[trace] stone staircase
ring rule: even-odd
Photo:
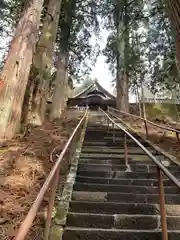
[[[66,226],[62,238],[65,240],[146,240],[150,239],[153,240],[161,239],[161,226],[158,189],[157,184],[157,168],[153,163],[133,141],[129,138],[127,139],[128,149],[128,166],[125,165],[124,152],[123,132],[120,130],[116,130],[116,140],[113,144],[113,129],[107,131],[107,127],[97,123],[93,125],[89,123],[87,127],[80,157],[79,161],[78,168],[68,212]],[[180,191],[171,181],[164,177],[164,186],[166,202],[168,231],[169,240],[180,240]],[[154,154],[175,176],[180,179],[180,167],[174,163],[164,160],[160,154],[144,141],[143,142],[138,136],[134,136]]]

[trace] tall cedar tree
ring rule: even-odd
[[[55,119],[60,117],[61,113],[64,109],[67,96],[68,74],[69,49],[69,43],[71,32],[73,17],[75,12],[76,4],[76,0],[72,0],[68,1],[64,0],[63,2],[63,6],[61,14],[60,23],[60,30],[59,49],[57,67],[57,73],[55,87],[52,102],[51,110],[50,115],[51,119]]]
[[[170,18],[172,22],[172,26],[174,27],[175,33],[176,50],[176,54],[177,62],[179,72],[180,74],[180,1],[178,0],[168,0],[168,5],[170,16]]]
[[[30,111],[31,119],[34,124],[41,125],[43,122],[45,117],[47,104],[47,100],[49,88],[49,84],[51,76],[51,72],[53,65],[53,54],[55,47],[56,38],[59,20],[61,8],[61,0],[50,0],[47,7],[47,11],[45,11],[45,16],[43,21],[43,25],[41,35],[37,45],[37,49],[33,59],[33,63],[31,71],[30,82],[32,78],[33,84],[33,89],[32,100],[30,97],[28,105],[30,106]]]
[[[14,135],[19,125],[21,114],[23,101],[26,88],[28,80],[30,69],[37,39],[37,36],[40,23],[40,18],[43,4],[43,0],[31,0],[25,5],[24,10],[21,17],[19,21],[12,41],[10,47],[0,78],[1,79],[0,100],[0,139],[11,139]]]

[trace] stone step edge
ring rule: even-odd
[[[93,192],[85,191],[77,191],[73,190],[73,194],[77,194],[79,193],[84,194],[88,194],[86,193],[93,195],[91,194],[95,194],[95,195],[99,193],[102,194],[107,195],[105,194],[120,195],[126,195],[130,196],[134,195],[139,196],[145,196],[143,197],[150,196],[159,196],[158,192],[157,194],[153,194],[147,193],[149,194],[139,193],[135,193],[119,192],[101,192],[91,191]],[[179,198],[180,198],[179,194],[172,194],[166,193],[165,196],[173,197],[175,196],[179,196]],[[109,202],[108,200],[107,202]],[[135,201],[134,203],[136,203]],[[175,205],[177,205],[176,203]]]
[[[79,185],[83,186],[84,184],[85,188],[87,186],[101,186],[99,187],[105,186],[110,187],[108,186],[115,187],[127,187],[127,185],[115,184],[111,184],[95,183],[87,183],[75,182],[75,185]],[[134,185],[128,185],[128,187],[137,188],[143,188],[141,189],[147,188],[158,189],[158,186],[150,186]],[[168,189],[177,188],[176,186],[164,186],[164,189]],[[176,194],[177,196],[177,193]]]
[[[128,205],[143,206],[148,206],[146,207],[155,206],[153,207],[158,206],[160,205],[157,203],[155,204],[151,203],[153,204],[149,203],[143,203],[127,202],[129,203],[125,202],[110,202],[112,201],[106,202],[90,201],[85,201],[71,200],[70,203],[77,203],[82,204],[80,203],[85,204],[93,204],[91,205],[95,204],[96,206],[96,204],[100,205],[98,204],[105,205]],[[166,204],[166,207],[179,207],[180,205],[178,204]],[[151,195],[155,195],[153,194],[148,194]]]
[[[154,181],[158,181],[158,179],[156,178],[150,178],[152,179],[144,178],[136,178],[138,179],[131,178],[133,179],[129,178],[114,178],[98,177],[93,177],[87,176],[77,175],[76,179],[80,178],[83,179],[85,178],[91,180],[89,179],[96,180],[94,179],[101,180],[119,180],[117,181],[122,180],[128,180],[126,181],[130,180],[134,180],[132,181],[136,180],[145,181],[145,180]],[[167,178],[165,179],[162,180],[164,181],[171,181]]]
[[[152,215],[140,214],[108,214],[94,213],[74,212],[68,212],[68,215],[72,215],[87,216],[95,216],[99,217],[97,216],[104,217],[117,217],[115,216],[119,217],[136,218],[140,217],[144,218],[142,217],[149,218],[158,218],[161,216],[157,214]],[[180,219],[180,216],[167,216],[167,218],[171,218]]]
[[[95,232],[93,231],[98,232],[123,232],[121,233],[133,232],[140,233],[138,232],[146,233],[150,233],[148,232],[153,233],[153,232],[156,233],[160,233],[162,232],[161,229],[146,230],[136,229],[111,229],[95,228],[91,228],[75,227],[67,227],[63,230],[81,231],[86,232],[84,231]],[[168,230],[168,233],[180,233],[180,230]]]

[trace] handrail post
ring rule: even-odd
[[[162,236],[162,240],[168,240],[167,224],[166,213],[165,198],[164,191],[164,187],[162,173],[160,168],[158,167],[157,166],[158,178],[158,186],[159,192],[160,208],[161,220]]]
[[[51,187],[49,203],[48,208],[47,216],[45,224],[44,239],[44,240],[48,240],[49,238],[50,231],[52,219],[52,213],[55,199],[57,186],[59,180],[60,166],[59,166],[51,183]]]
[[[115,143],[115,124],[113,124],[113,143]]]
[[[127,140],[127,136],[125,132],[124,137],[124,147],[125,159],[125,163],[127,166],[128,162],[128,151]]]
[[[144,120],[145,128],[146,134],[146,138],[148,138],[148,131],[147,122],[145,118]]]
[[[176,132],[176,135],[178,143],[180,144],[180,138],[178,132]]]
[[[109,132],[110,126],[110,121],[108,117],[107,120],[108,128],[108,132]]]

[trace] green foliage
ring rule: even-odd
[[[117,67],[118,45],[120,40],[119,41],[118,34],[118,24],[121,19],[127,18],[126,28],[128,28],[129,36],[128,43],[127,42],[124,44],[128,44],[128,52],[128,56],[125,56],[127,59],[126,65],[131,69],[128,70],[132,69],[132,63],[134,64],[136,59],[135,58],[134,52],[133,47],[134,49],[134,44],[132,40],[132,35],[137,31],[140,24],[139,23],[142,17],[142,9],[141,11],[143,1],[138,0],[130,1],[131,2],[125,1],[118,1],[106,0],[102,10],[102,17],[104,21],[104,25],[110,32],[110,34],[108,38],[106,47],[103,52],[104,54],[107,58],[107,63],[108,63],[113,74],[114,75],[115,75],[115,71]],[[126,29],[121,29],[121,38],[124,38],[125,32]],[[126,14],[125,11],[125,7],[126,9]],[[124,15],[127,14],[127,16]]]
[[[179,117],[178,112],[180,112],[180,105],[171,104],[165,103],[156,103],[154,104],[150,103],[146,103],[146,114],[148,119],[155,120],[157,119],[162,120],[166,120],[167,116],[169,116],[172,120],[179,121]]]
[[[119,16],[122,16],[126,5],[128,13],[129,48],[127,58],[128,73],[131,86],[140,86],[142,83],[147,85],[154,93],[160,90],[167,89],[171,90],[176,88],[176,84],[180,82],[176,65],[175,56],[175,46],[170,23],[168,18],[166,6],[166,1],[152,0],[143,1],[139,0],[129,1],[118,1],[106,0],[102,6],[101,15],[105,26],[110,32],[107,42],[106,48],[104,49],[103,53],[107,58],[107,62],[114,76],[117,68],[118,44],[119,39],[117,37],[117,24]],[[124,29],[121,34],[124,35]]]
[[[91,69],[90,65],[93,64],[98,53],[98,45],[95,50],[90,43],[90,40],[93,34],[94,33],[98,34],[99,27],[98,14],[99,0],[95,1],[88,0],[82,1],[70,1],[64,0],[62,3],[62,8],[59,26],[57,38],[57,48],[60,48],[60,51],[65,51],[69,53],[69,59],[68,70],[73,79],[80,81],[85,76],[83,75],[88,75]]]

